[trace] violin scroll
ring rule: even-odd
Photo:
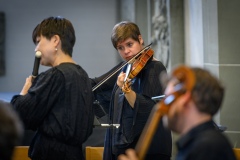
[[[174,92],[167,96],[161,101],[159,103],[161,112],[164,114],[167,114],[169,109],[169,108],[174,101],[183,94],[187,91],[192,91],[193,88],[195,84],[195,76],[192,70],[189,68],[185,66],[180,66],[173,71],[172,75],[172,79],[176,79],[178,81],[178,85],[177,83],[174,88],[175,90]]]
[[[130,81],[126,81],[123,85],[122,90],[123,94],[124,92],[125,94],[130,92],[131,91],[130,86],[131,88],[132,82]]]

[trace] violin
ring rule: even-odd
[[[131,68],[131,71],[128,78],[131,79],[135,77],[142,69],[153,54],[154,53],[153,50],[150,49],[151,45],[152,44],[150,44],[145,47],[139,52],[129,60],[124,63],[119,67],[107,76],[92,88],[92,91],[94,91],[100,86],[104,83],[110,78],[123,68],[125,66],[128,64],[130,64],[134,67]]]
[[[146,64],[150,59],[153,56],[154,52],[152,49],[147,50],[145,53],[144,53],[133,63],[131,71],[128,76],[129,79],[132,79],[137,76],[139,72],[143,69]]]
[[[142,133],[135,148],[137,154],[139,158],[139,160],[143,160],[152,140],[153,135],[154,135],[160,121],[162,117],[162,116],[167,115],[172,103],[187,91],[192,91],[193,88],[195,84],[195,77],[193,71],[189,68],[185,66],[181,66],[179,67],[173,71],[172,76],[172,77],[176,78],[179,82],[175,87],[175,91],[171,94],[167,96],[166,96],[154,106],[150,114]]]
[[[155,52],[151,49],[148,50],[139,57],[133,64],[129,64],[126,72],[126,76],[124,80],[122,91],[125,93],[126,93],[130,92],[130,88],[128,88],[132,85],[131,80],[132,79],[137,76],[144,67],[149,60],[150,60],[154,53]]]

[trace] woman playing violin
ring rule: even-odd
[[[127,81],[131,81],[131,85],[127,85],[125,81],[126,79],[126,67],[124,67],[107,81],[94,91],[95,95],[101,94],[103,92],[111,90],[111,94],[109,112],[109,124],[120,124],[119,128],[112,127],[107,130],[104,147],[104,160],[116,160],[119,155],[124,153],[128,148],[134,148],[137,142],[152,109],[156,102],[150,97],[158,96],[163,94],[163,88],[159,81],[159,76],[162,72],[166,72],[166,68],[162,63],[151,56],[136,76],[131,78],[127,77]],[[123,21],[114,26],[111,37],[112,43],[124,61],[128,61],[137,54],[144,48],[144,41],[137,25],[131,22]],[[172,141],[171,136],[171,132],[163,127],[162,123],[160,123],[149,149],[146,155],[146,159],[154,160],[155,159],[170,160],[171,156]],[[92,85],[94,86],[105,77],[108,73],[107,73],[102,76],[92,79]],[[112,72],[116,67],[109,72]],[[123,62],[117,66],[122,65]],[[133,65],[134,67],[139,67]],[[124,89],[125,86],[127,90]]]

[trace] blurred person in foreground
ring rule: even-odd
[[[193,75],[195,82],[193,86],[192,90],[185,90],[181,89],[179,90],[179,86],[184,85],[173,75],[167,85],[165,92],[166,98],[162,100],[164,103],[171,99],[169,106],[169,110],[166,115],[168,128],[169,128],[180,135],[180,139],[176,143],[178,150],[176,160],[235,160],[234,152],[227,138],[218,130],[216,128],[212,121],[213,116],[219,111],[224,95],[224,88],[218,80],[206,70],[199,68],[192,68],[186,67]],[[123,154],[119,156],[119,160],[136,160],[138,159],[137,155],[134,150],[128,150],[125,155]],[[175,94],[178,89],[181,96],[176,98]]]
[[[14,153],[14,147],[18,145],[19,144],[23,134],[23,126],[21,120],[20,120],[18,115],[16,112],[9,103],[2,101],[0,101],[0,159],[3,160],[11,160]]]

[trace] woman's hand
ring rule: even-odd
[[[122,72],[121,72],[118,77],[117,82],[117,86],[118,84],[119,88],[122,88],[124,83],[124,78],[125,80],[126,73]]]
[[[132,89],[131,91],[131,86],[127,86],[127,88],[123,88],[124,85],[128,85],[129,84],[124,84],[125,76],[126,78],[126,73],[122,72],[121,72],[118,77],[117,82],[117,84],[119,87],[124,93],[125,97],[132,108],[134,108],[134,106],[136,99],[136,94]],[[127,79],[128,82],[131,79]]]
[[[21,92],[20,91],[20,95],[25,95],[29,92],[28,91],[32,84],[32,80],[33,78],[34,77],[30,76],[28,77],[27,77],[24,85]]]

